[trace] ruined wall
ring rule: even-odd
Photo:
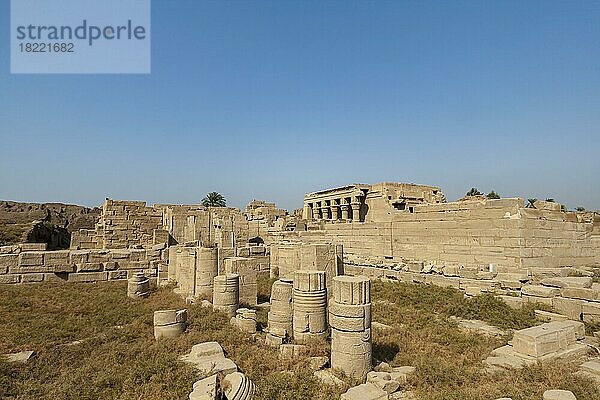
[[[342,244],[349,259],[356,257],[375,264],[384,260],[398,262],[413,260],[437,263],[443,265],[480,267],[495,263],[499,273],[536,274],[547,268],[556,268],[564,266],[584,266],[594,264],[598,259],[598,245],[592,239],[593,224],[578,222],[575,214],[549,210],[525,209],[521,199],[497,199],[421,205],[414,206],[414,212],[394,212],[390,222],[366,223],[324,223],[322,230],[275,234],[279,239],[295,239],[310,243],[327,240]]]
[[[52,251],[36,250],[30,250],[23,245],[0,247],[0,283],[69,282],[90,282],[127,279],[137,272],[142,272],[151,277],[157,277],[159,272],[166,269],[168,256],[164,245],[158,245],[148,249],[125,249],[65,250]]]
[[[147,207],[145,202],[133,201],[125,201],[106,199],[102,208],[102,214],[96,230],[102,248],[126,248],[132,245],[138,245],[149,246],[153,245],[154,229],[162,229],[162,210],[151,207]]]

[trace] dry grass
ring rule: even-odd
[[[281,363],[275,350],[230,326],[225,316],[197,306],[188,306],[168,289],[159,290],[142,302],[126,298],[124,283],[2,286],[0,296],[0,353],[31,349],[38,353],[38,357],[27,365],[11,365],[0,361],[0,399],[162,399],[186,399],[197,376],[191,368],[177,360],[178,356],[188,352],[193,344],[213,340],[220,342],[226,352],[259,387],[258,399],[338,399],[339,392],[324,386],[313,378],[305,360]],[[482,373],[481,362],[493,348],[505,343],[507,339],[491,339],[461,332],[447,317],[451,315],[483,319],[505,328],[522,328],[535,323],[532,308],[516,312],[489,295],[467,300],[456,290],[405,284],[373,283],[373,320],[392,325],[391,331],[374,331],[374,356],[395,365],[415,365],[418,371],[407,387],[423,399],[490,399],[509,396],[515,400],[540,399],[543,391],[549,388],[571,389],[579,400],[600,399],[600,392],[590,382],[572,376],[575,366],[567,364],[536,366],[495,376]],[[176,339],[154,341],[151,312],[158,309],[188,307],[191,323],[186,334]],[[259,284],[259,296],[267,297],[273,280],[263,279]],[[312,355],[324,354],[327,348],[322,342],[310,345]],[[260,312],[260,318],[266,324],[266,313]],[[67,345],[74,341],[83,339],[82,343]]]

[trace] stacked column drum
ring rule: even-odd
[[[270,301],[271,306],[268,315],[268,322],[269,332],[267,336],[268,343],[280,344],[293,336],[293,325],[292,321],[293,317],[292,301],[293,291],[293,285],[292,280],[281,279],[273,282]]]
[[[307,339],[320,338],[325,338],[327,335],[327,302],[326,277],[324,271],[315,271],[307,270],[305,271],[296,271],[294,275],[293,292],[293,336],[296,341],[302,341]]]
[[[239,306],[239,274],[225,274],[223,275],[219,275],[214,278],[213,297],[213,309],[224,312],[226,314],[230,317],[236,316],[236,311]]]
[[[338,276],[333,279],[333,291],[329,305],[329,323],[331,327],[331,367],[341,369],[348,375],[363,380],[372,368],[371,314],[371,287],[369,278],[362,276]]]

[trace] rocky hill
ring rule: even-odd
[[[10,201],[0,201],[0,245],[4,245],[28,242],[47,242],[50,249],[63,248],[68,248],[71,232],[81,229],[93,229],[100,215],[101,209],[97,207],[91,208],[75,205],[56,203],[26,203]]]

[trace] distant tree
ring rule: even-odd
[[[581,212],[585,211],[585,208],[581,206],[577,206],[575,210],[579,212]]]
[[[544,201],[554,203],[555,201],[556,200],[552,198],[548,198]]]
[[[499,195],[493,190],[489,193],[488,193],[486,197],[489,199],[500,199],[500,195]]]
[[[527,202],[526,208],[535,208],[534,203],[539,200],[536,198],[531,198],[527,199],[528,203]]]
[[[566,212],[568,211],[565,205],[563,204],[561,204],[560,208],[562,212]]]
[[[216,192],[209,192],[203,200],[202,198],[201,204],[206,207],[225,207],[226,205],[226,199],[220,194]]]
[[[466,196],[479,196],[484,194],[479,191],[479,190],[473,187],[466,193]]]

